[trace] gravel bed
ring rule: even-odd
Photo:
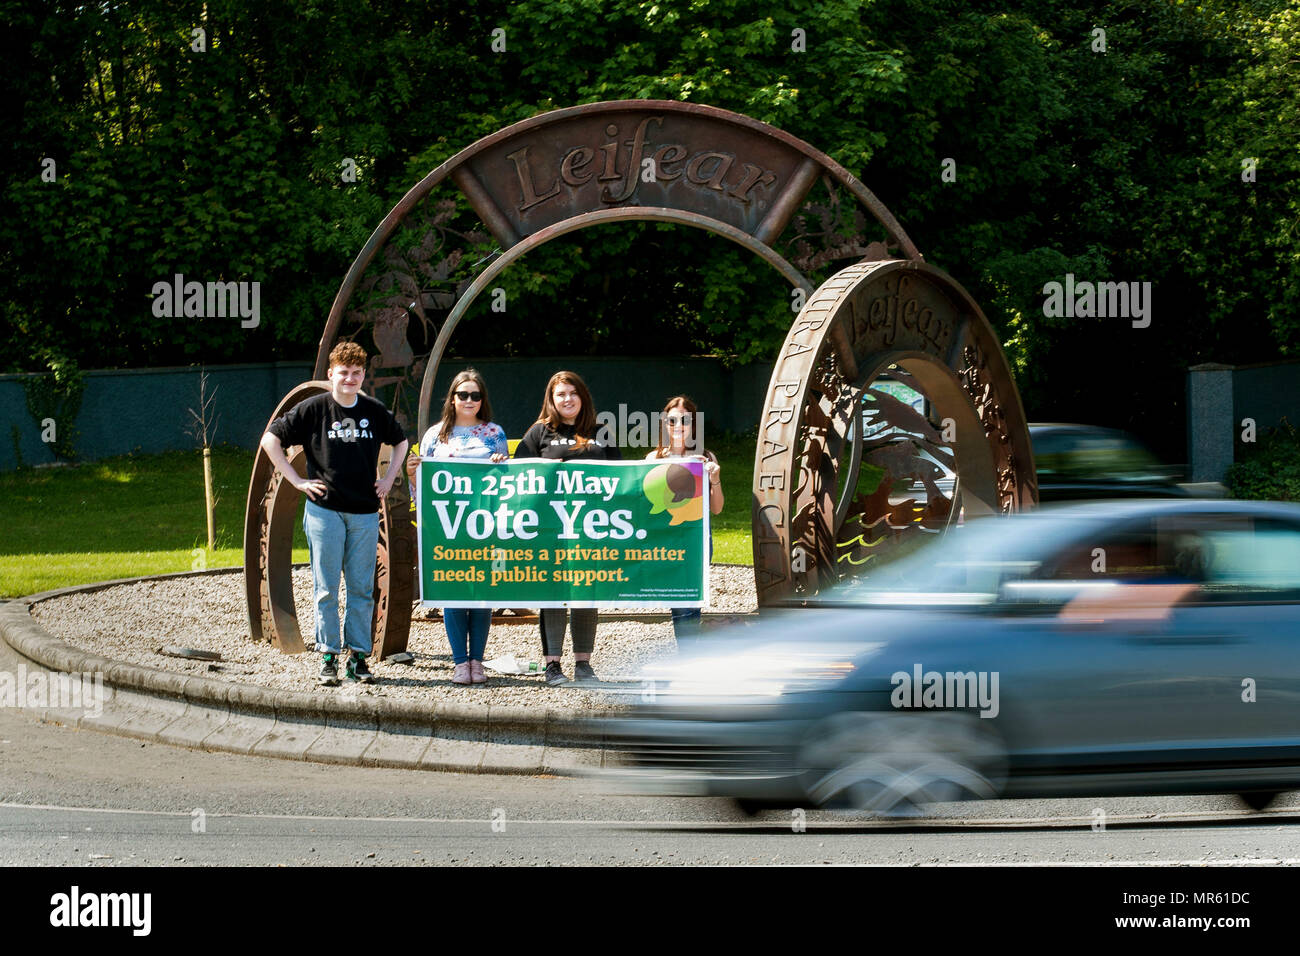
[[[43,601],[33,607],[33,616],[49,633],[81,649],[116,660],[197,676],[283,689],[315,690],[320,661],[319,654],[284,655],[268,644],[249,641],[242,572],[213,574],[130,584]],[[418,607],[414,613],[408,646],[416,661],[408,665],[374,662],[370,665],[379,682],[371,686],[344,683],[337,691],[344,696],[377,696],[406,701],[470,700],[519,705],[554,704],[579,710],[605,708],[618,704],[610,694],[566,684],[551,688],[538,677],[496,675],[489,669],[487,685],[456,685],[451,682],[453,663],[441,618],[430,618]],[[632,689],[641,666],[676,653],[676,644],[667,610],[639,609],[645,620],[610,620],[602,612],[592,664],[609,690]],[[706,612],[745,613],[757,608],[753,575],[750,567],[714,565],[710,573],[711,603]],[[539,627],[532,623],[494,624],[488,636],[487,660],[511,653],[523,661],[541,659]],[[304,567],[293,572],[294,597],[300,626],[309,639],[312,616],[311,572]],[[166,656],[157,653],[164,644],[219,652],[224,659],[219,664]],[[572,677],[573,661],[567,637],[563,670]],[[637,609],[620,609],[609,613],[637,613]]]

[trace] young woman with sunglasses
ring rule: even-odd
[[[703,448],[699,435],[700,419],[696,405],[686,396],[679,395],[669,399],[660,417],[659,445],[646,456],[646,460],[688,457],[703,458],[705,477],[710,483],[709,495],[710,511],[715,516],[724,509],[724,497],[720,482],[720,466],[715,455]],[[699,638],[702,614],[700,608],[672,608],[671,612],[674,632],[680,648]],[[710,561],[712,557],[712,539],[710,535]]]
[[[492,413],[484,380],[475,369],[468,368],[454,378],[446,396],[440,420],[425,433],[416,452],[407,460],[407,473],[413,485],[420,456],[441,459],[478,459],[499,462],[508,459],[508,445],[504,429],[491,421]],[[492,612],[490,608],[445,608],[443,617],[455,667],[452,680],[456,684],[486,683],[483,661]]]
[[[515,458],[540,458],[565,460],[619,460],[621,456],[618,446],[608,442],[598,434],[596,410],[587,386],[575,372],[559,371],[547,382],[542,408],[537,421],[527,432],[516,448]],[[542,642],[546,665],[545,679],[547,684],[554,685],[568,681],[561,667],[566,620],[570,621],[575,662],[574,679],[578,681],[596,681],[597,677],[589,661],[594,647],[598,616],[596,608],[561,608],[542,608],[540,616]]]

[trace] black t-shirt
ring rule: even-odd
[[[305,400],[271,423],[268,429],[287,448],[291,445],[303,445],[307,460],[307,478],[323,480],[327,493],[313,503],[338,512],[368,514],[378,510],[379,500],[374,489],[380,444],[398,445],[407,438],[392,413],[376,400],[359,394],[351,408],[339,405],[328,392]]]
[[[525,434],[516,447],[515,458],[536,458],[570,460],[621,460],[621,453],[617,445],[607,444],[598,436],[589,439],[584,446],[578,447],[575,426],[561,424],[557,429],[542,422],[536,422]]]

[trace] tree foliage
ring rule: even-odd
[[[804,138],[855,173],[888,205],[926,255],[969,288],[1000,332],[1031,414],[1141,427],[1165,451],[1181,443],[1182,370],[1197,361],[1254,362],[1300,351],[1300,13],[1290,1],[1056,0],[695,0],[687,4],[621,0],[530,0],[529,4],[311,0],[290,4],[149,0],[96,4],[0,2],[14,52],[2,83],[5,103],[19,104],[0,231],[5,354],[10,368],[36,369],[43,350],[69,356],[85,367],[260,360],[311,355],[344,272],[382,216],[421,177],[459,150],[509,123],[561,106],[628,97],[702,102],[747,114]],[[511,304],[507,320],[477,308],[453,347],[474,354],[717,352],[749,359],[770,356],[790,322],[788,291],[766,266],[722,240],[679,227],[644,225],[574,234],[529,254],[502,277]],[[262,324],[252,330],[221,320],[156,318],[149,307],[152,285],[177,273],[201,279],[262,282]],[[1044,317],[1042,286],[1069,273],[1095,281],[1152,281],[1153,325]],[[1243,160],[1255,160],[1255,181],[1243,181]],[[493,30],[504,31],[505,52],[492,50]],[[46,158],[58,169],[53,183],[41,178]],[[955,164],[955,182],[940,177],[945,159]],[[194,29],[205,30],[206,50],[194,50]],[[355,164],[355,182],[340,177],[345,160]]]

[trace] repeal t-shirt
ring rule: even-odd
[[[368,514],[378,510],[379,502],[374,486],[377,479],[377,465],[381,444],[396,446],[407,438],[390,410],[372,398],[359,394],[352,407],[340,406],[329,392],[305,400],[271,423],[268,430],[278,438],[286,449],[291,445],[303,445],[306,454],[308,479],[320,479],[326,485],[327,493],[313,502],[317,505],[338,512]]]
[[[554,428],[543,422],[537,422],[529,429],[516,447],[515,458],[536,458],[570,460],[621,460],[621,453],[617,445],[607,444],[597,434],[579,447],[575,426],[562,424]]]

